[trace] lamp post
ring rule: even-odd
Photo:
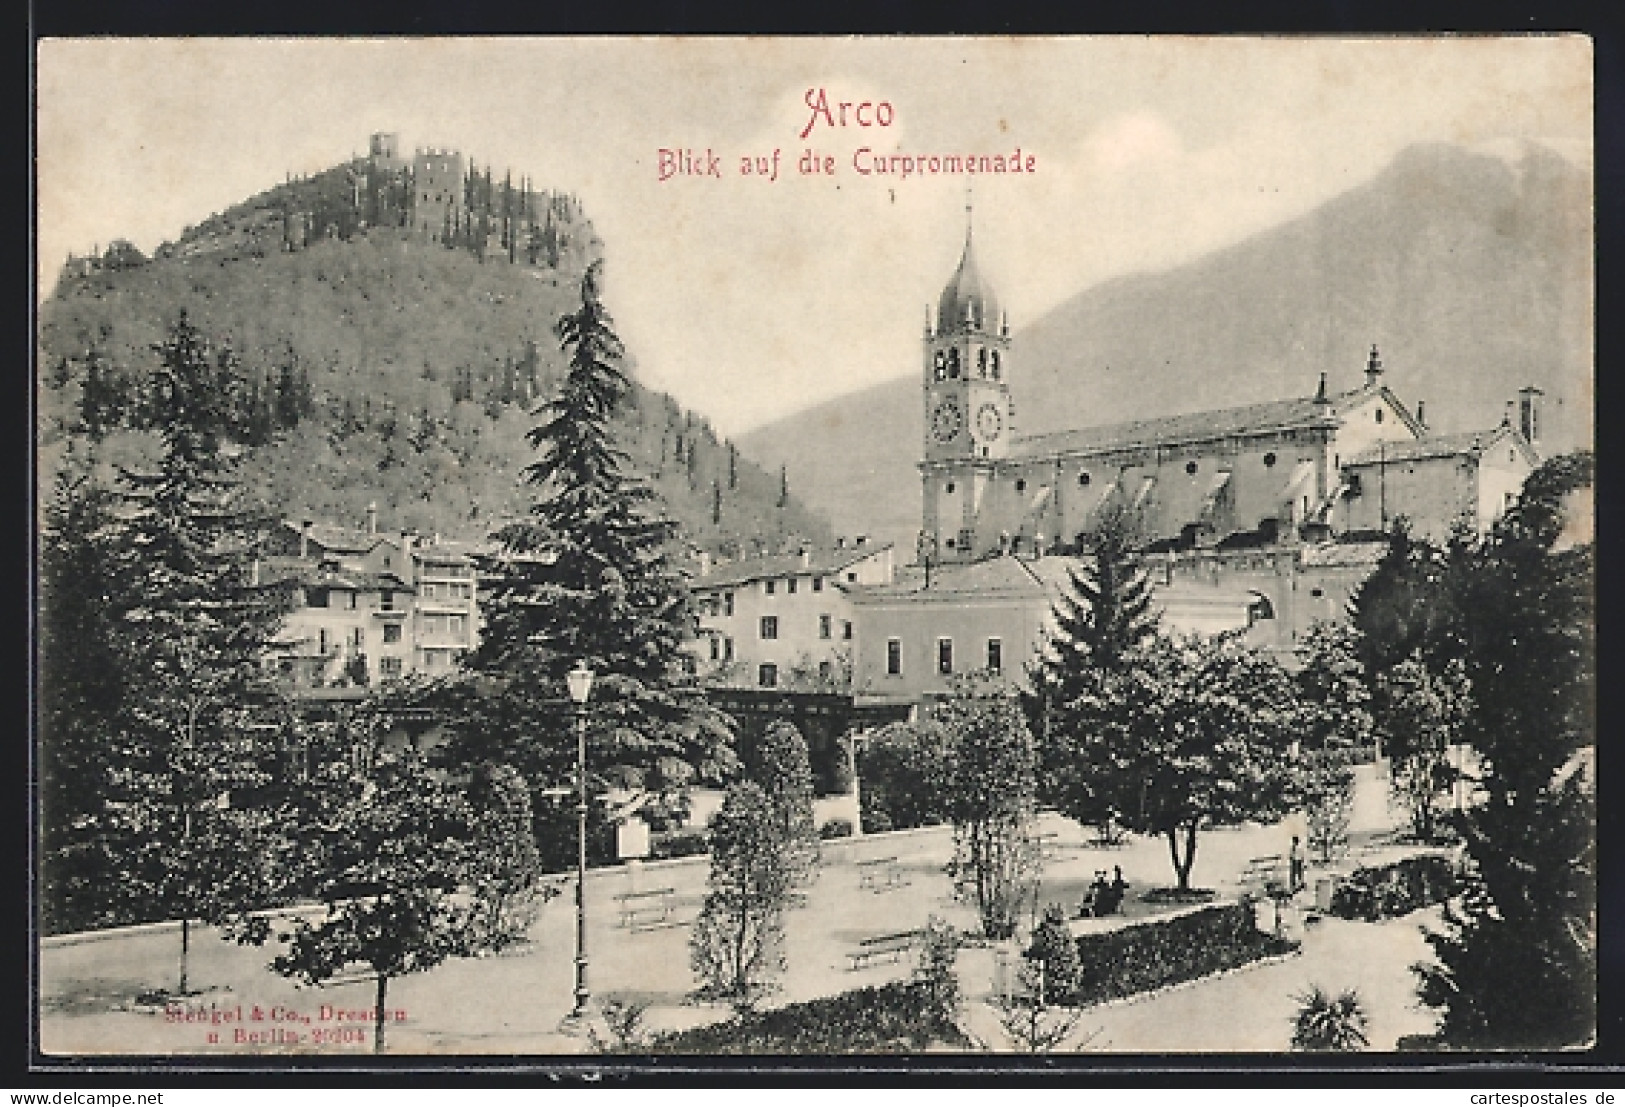
[[[594,678],[593,673],[582,660],[565,676],[570,698],[573,703],[577,743],[578,825],[578,878],[576,888],[577,934],[575,968],[574,1007],[570,1018],[579,1020],[586,1015],[589,996],[587,977],[587,933],[585,895],[587,824],[588,807],[586,773],[586,705]]]

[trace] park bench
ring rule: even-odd
[[[614,897],[619,905],[621,926],[630,928],[669,920],[672,910],[675,890],[670,887],[637,892],[620,893]]]
[[[870,888],[876,890],[898,886],[902,883],[902,875],[896,856],[890,856],[857,862],[860,888]]]
[[[1241,881],[1244,886],[1261,887],[1274,883],[1284,884],[1282,877],[1283,859],[1280,854],[1252,858],[1248,862]]]
[[[922,933],[918,929],[868,938],[861,941],[857,948],[847,954],[852,972],[882,958],[892,962],[898,961],[913,948]]]

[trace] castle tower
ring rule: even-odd
[[[422,147],[415,152],[413,162],[413,208],[412,225],[416,231],[439,237],[447,226],[460,223],[464,214],[464,200],[463,187],[464,163],[462,155],[457,151]]]
[[[975,256],[971,210],[968,201],[966,235],[960,263],[939,297],[934,322],[928,317],[925,335],[922,386],[924,407],[922,552],[937,562],[974,558],[980,551],[976,528],[977,507],[996,462],[1008,456],[1015,414],[1011,397],[1008,325],[990,285],[982,276]]]

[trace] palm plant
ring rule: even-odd
[[[1299,1001],[1291,1043],[1292,1050],[1320,1052],[1354,1052],[1365,1048],[1370,1044],[1366,1032],[1369,1020],[1357,990],[1349,989],[1333,996],[1318,985],[1313,985],[1309,990],[1294,997]]]

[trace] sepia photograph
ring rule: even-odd
[[[276,1071],[317,1059],[673,1066],[719,1058],[1000,1065],[1148,1056],[1376,1064],[1405,1055],[1583,1057],[1597,1046],[1594,43],[1582,34],[1384,36],[48,38],[35,42],[32,937],[35,1064],[226,1061]]]

